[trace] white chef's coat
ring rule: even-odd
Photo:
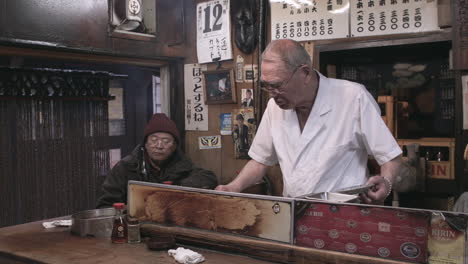
[[[310,193],[315,193],[335,190],[365,183],[368,174],[367,167],[368,154],[373,156],[380,165],[384,164],[402,153],[399,146],[383,121],[377,103],[362,85],[348,81],[328,78],[318,73],[320,79],[318,92],[314,105],[303,130],[302,135],[295,110],[284,110],[278,107],[272,98],[270,99],[249,152],[250,157],[260,163],[270,166],[279,163],[282,171],[284,184],[283,191],[284,196],[293,197]]]

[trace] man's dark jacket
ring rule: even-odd
[[[172,155],[161,167],[159,173],[154,173],[155,169],[151,168],[147,161],[145,162],[143,146],[137,146],[130,155],[126,156],[115,165],[107,176],[102,186],[103,195],[98,199],[97,208],[110,207],[116,202],[127,203],[127,185],[129,180],[133,180],[156,183],[161,183],[165,181],[171,181],[173,185],[177,185],[189,187],[212,189],[217,186],[217,179],[214,173],[210,171],[198,168],[185,156],[181,150],[177,149]]]

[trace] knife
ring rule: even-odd
[[[334,192],[338,193],[347,194],[358,194],[367,192],[369,189],[375,186],[375,184],[362,184],[364,185],[359,185],[345,188],[334,191]]]

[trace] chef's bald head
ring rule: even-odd
[[[299,65],[307,65],[312,69],[312,64],[311,59],[304,47],[297,42],[293,40],[289,39],[282,39],[280,40],[274,40],[267,46],[262,55],[262,61],[269,62],[275,62],[279,61],[283,62],[287,71],[291,72],[295,70]]]

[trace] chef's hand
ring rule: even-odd
[[[370,177],[366,184],[374,184],[374,186],[367,191],[367,192],[360,195],[360,197],[365,203],[370,204],[383,204],[388,195],[390,194],[391,190],[391,185],[390,181],[382,176],[372,176],[374,177]]]
[[[228,185],[219,185],[214,189],[218,191],[233,192],[240,192],[240,190],[231,184],[226,184]]]

